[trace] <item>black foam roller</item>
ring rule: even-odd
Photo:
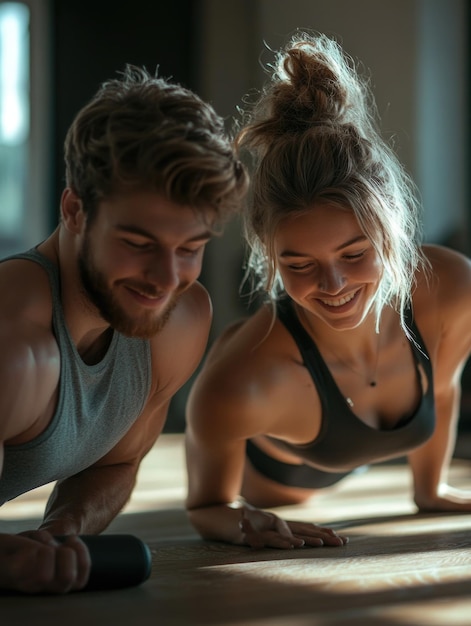
[[[150,551],[148,546],[138,538],[132,535],[122,534],[110,534],[108,535],[79,535],[80,539],[84,542],[89,551],[92,564],[89,580],[84,590],[105,590],[129,587],[139,585],[149,578],[151,572],[152,560]],[[66,539],[63,537],[56,537],[59,541]]]

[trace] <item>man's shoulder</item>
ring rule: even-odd
[[[210,296],[208,290],[199,282],[195,282],[183,293],[180,301],[184,308],[189,310],[191,312],[197,312],[206,315],[212,315],[212,305]]]
[[[28,324],[32,323],[49,327],[52,313],[52,301],[50,281],[46,270],[37,263],[21,258],[13,258],[0,261],[0,319],[4,322],[19,324],[23,321]]]
[[[22,261],[8,261],[8,266],[0,265],[0,344],[3,348],[0,352],[1,406],[1,419],[0,439],[6,440],[27,431],[39,416],[44,414],[57,386],[60,364],[60,358],[56,341],[51,328],[52,307],[47,275],[39,266]]]
[[[211,324],[212,318],[212,303],[208,292],[202,284],[197,282],[190,286],[186,291],[182,293],[174,309],[171,311],[168,322],[163,331],[164,336],[167,332],[171,334],[183,332],[191,334],[195,332],[201,332]]]
[[[164,327],[156,333],[150,341],[154,351],[159,355],[165,354],[167,358],[171,359],[173,354],[177,357],[181,350],[194,350],[198,353],[203,350],[206,345],[212,320],[212,306],[210,297],[207,290],[199,283],[195,283],[181,294]]]
[[[152,358],[152,367],[154,395],[169,397],[186,382],[195,370],[202,358],[207,345],[212,318],[211,300],[207,291],[201,284],[196,283],[183,293],[175,307],[172,311],[166,324],[150,341]]]

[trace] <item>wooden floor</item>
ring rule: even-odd
[[[0,598],[0,625],[77,626],[174,626],[192,625],[247,626],[426,626],[469,626],[471,622],[471,515],[416,515],[410,500],[409,472],[404,464],[375,466],[365,473],[347,478],[338,486],[307,506],[278,509],[286,518],[311,520],[332,525],[350,536],[350,543],[342,548],[322,548],[287,551],[272,550],[254,551],[246,548],[201,541],[188,523],[183,507],[185,480],[182,438],[178,435],[163,435],[142,466],[138,486],[128,507],[113,523],[107,533],[133,533],[148,543],[153,555],[152,577],[141,586],[117,591],[76,593],[63,596],[24,596],[4,592]],[[32,527],[40,517],[49,488],[45,487],[7,504],[1,510],[0,532],[13,532]],[[471,487],[471,461],[454,460],[451,479],[455,486]]]

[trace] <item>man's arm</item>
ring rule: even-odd
[[[152,387],[148,402],[143,412],[124,438],[101,460],[83,472],[58,482],[47,504],[44,519],[39,530],[26,532],[19,535],[0,535],[0,588],[14,589],[29,593],[62,593],[83,588],[87,583],[91,565],[88,550],[76,535],[97,533],[106,528],[128,500],[134,487],[140,462],[153,445],[162,429],[171,398],[193,373],[202,357],[207,341],[211,319],[211,304],[207,292],[200,286],[194,286],[182,298],[169,323],[152,343]],[[71,535],[64,544],[54,540],[54,535]],[[14,430],[8,432],[9,438],[21,434]],[[15,422],[4,420],[3,425]],[[57,382],[50,387],[55,389]],[[2,386],[6,379],[1,379]],[[6,414],[0,411],[2,417]]]
[[[154,407],[151,402],[130,430],[113,449],[97,463],[76,475],[57,482],[47,504],[43,521],[39,529],[49,531],[52,535],[85,534],[97,534],[103,531],[118,514],[129,500],[136,482],[137,474],[141,461],[155,443],[163,427],[167,414],[169,400],[162,406]]]
[[[31,439],[45,427],[54,403],[56,386],[59,375],[59,359],[56,345],[45,327],[19,318],[2,325],[0,337],[2,348],[0,359],[0,481],[3,468],[4,442],[17,443]],[[84,543],[77,537],[69,538],[62,545],[47,533],[38,533],[33,540],[25,534],[0,534],[0,588],[30,593],[62,593],[83,588],[87,583],[91,567],[90,555]]]
[[[91,568],[91,561],[87,546],[77,537],[70,537],[63,543],[56,541],[47,532],[32,539],[24,535],[0,534],[0,588],[20,591],[26,593],[64,593],[74,590],[81,590],[88,581]]]
[[[171,399],[190,377],[200,362],[207,344],[212,314],[211,302],[207,292],[198,282],[184,293],[164,329],[151,341],[152,363],[152,385],[150,395],[144,411],[122,440],[105,456],[92,466],[74,476],[58,482],[48,502],[41,528],[55,534],[94,534],[102,532],[126,504],[132,493],[141,461],[155,443],[163,428]]]

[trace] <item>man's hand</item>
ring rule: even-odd
[[[308,523],[302,522],[286,521],[271,513],[255,509],[251,509],[244,506],[241,510],[242,517],[239,523],[244,543],[255,549],[266,547],[286,549],[297,548],[305,546],[343,546],[348,542],[348,538],[339,535],[331,529]]]
[[[81,589],[85,586],[88,580],[91,568],[91,559],[87,548],[83,542],[76,536],[67,537],[64,541],[59,542],[47,531],[40,530],[25,532],[17,535],[5,534],[0,534],[0,588],[14,590],[26,593],[54,593],[61,594]]]

